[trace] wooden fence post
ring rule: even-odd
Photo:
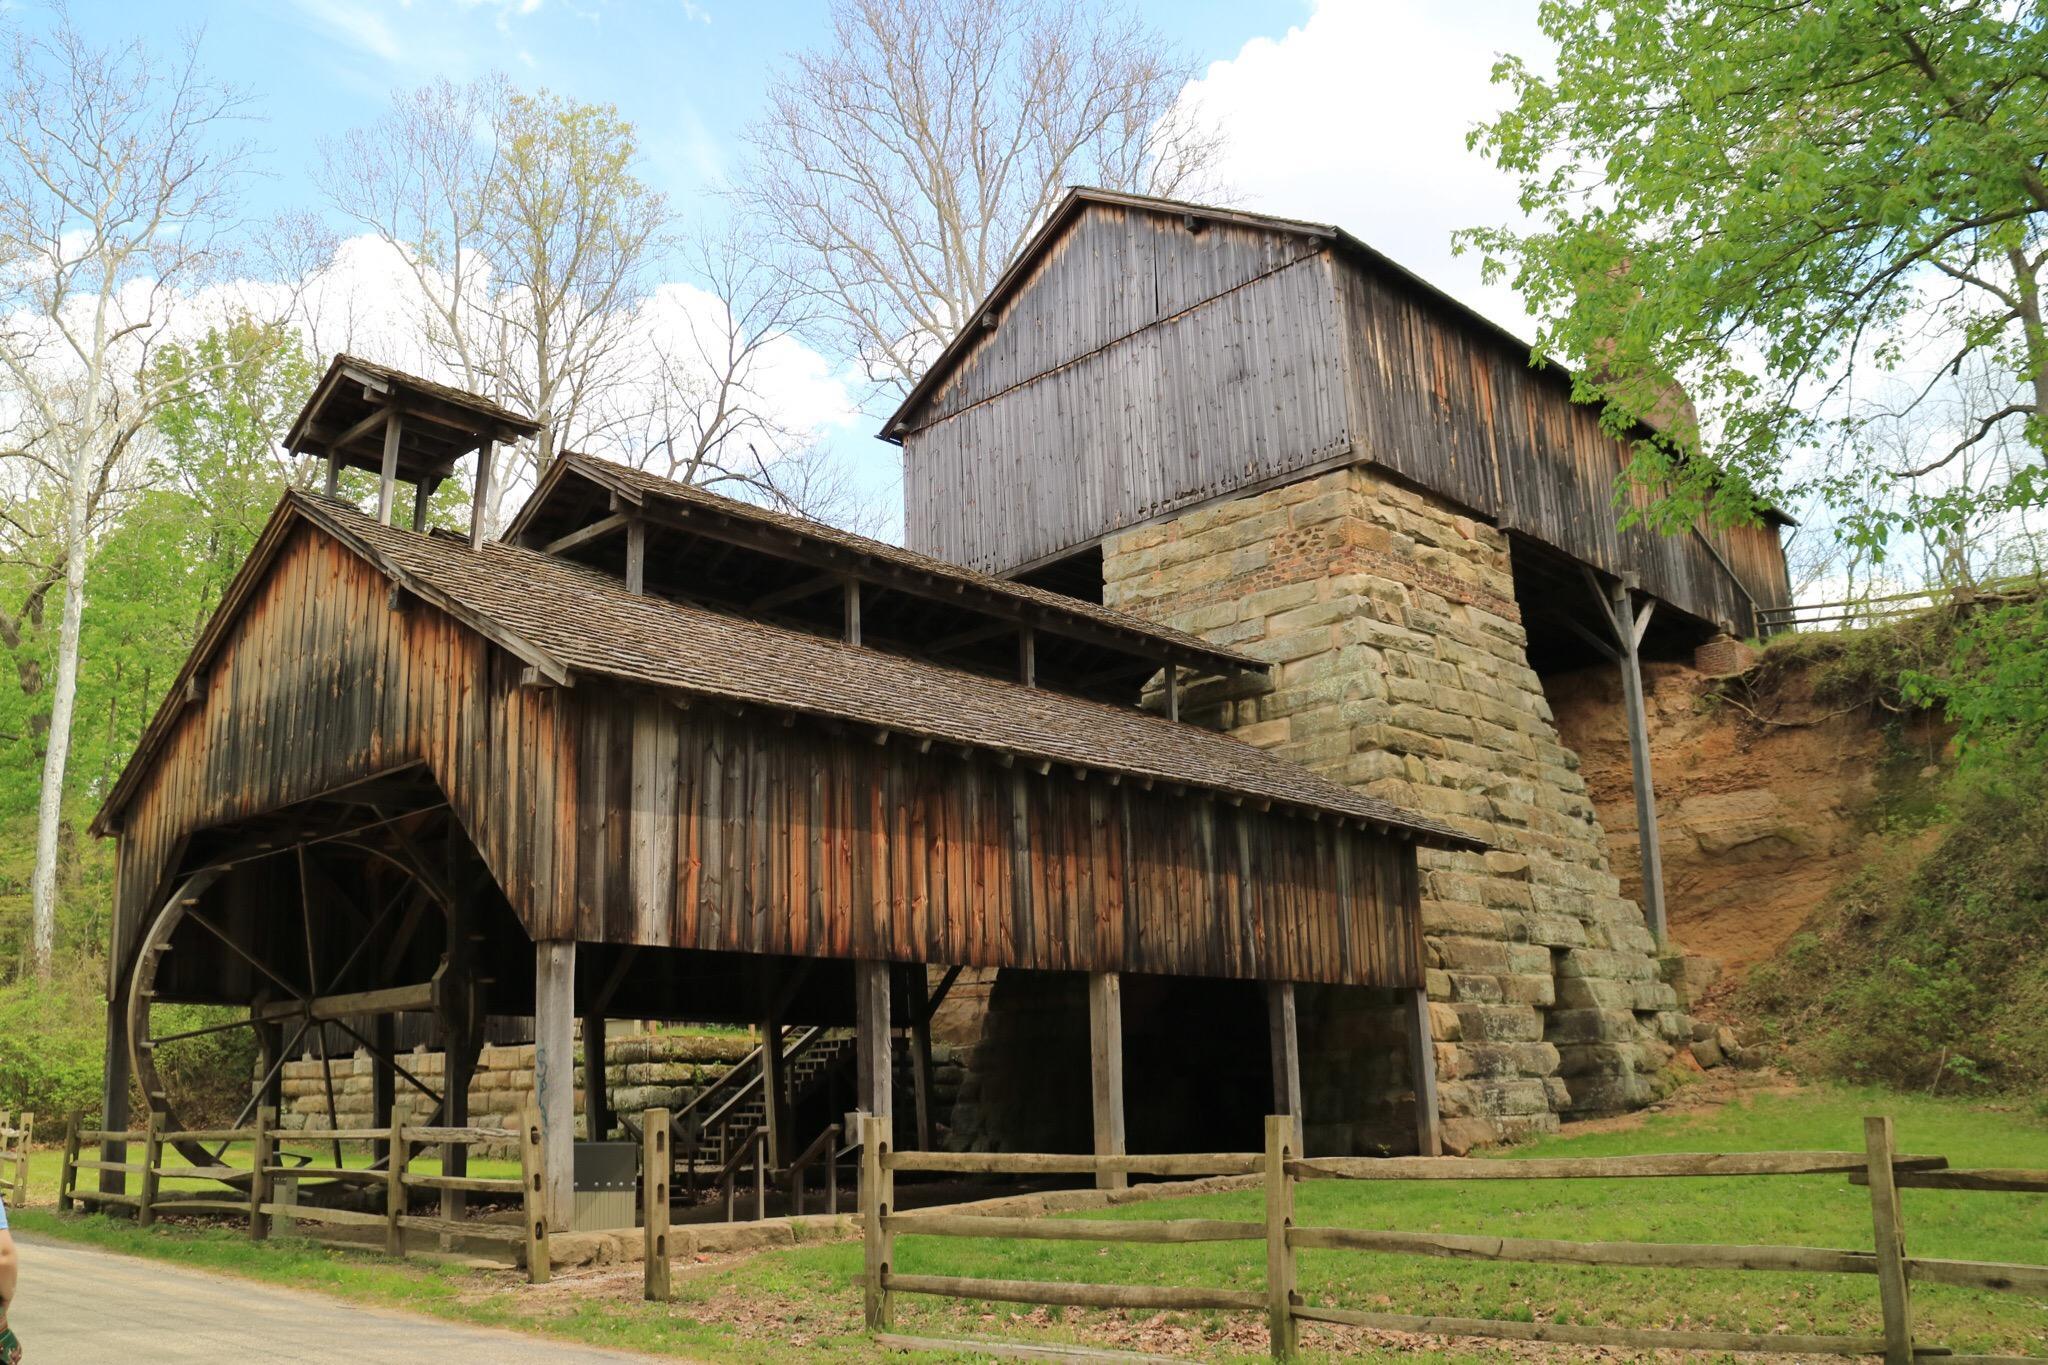
[[[153,1224],[155,1213],[154,1206],[159,1190],[161,1155],[162,1116],[153,1110],[147,1116],[144,1151],[144,1160],[137,1213],[138,1226],[146,1228]]]
[[[57,1197],[58,1211],[67,1213],[74,1209],[73,1193],[77,1182],[77,1164],[80,1153],[81,1114],[74,1109],[67,1118],[64,1154],[60,1172],[60,1180]]]
[[[670,1113],[666,1108],[645,1110],[641,1119],[643,1136],[642,1173],[644,1296],[647,1301],[666,1302],[672,1295],[668,1242],[670,1222],[669,1195],[670,1174]]]
[[[1297,1277],[1295,1253],[1287,1238],[1294,1221],[1294,1182],[1286,1164],[1296,1157],[1297,1117],[1292,1115],[1271,1115],[1267,1117],[1264,1172],[1265,1190],[1265,1226],[1270,1353],[1275,1360],[1293,1360],[1298,1347],[1294,1313]]]
[[[390,1127],[387,1143],[385,1195],[385,1245],[387,1254],[400,1259],[405,1257],[405,1234],[402,1221],[409,1208],[405,1180],[410,1155],[402,1121],[394,1119]]]
[[[526,1250],[529,1284],[549,1283],[551,1272],[548,1225],[549,1197],[547,1164],[539,1111],[537,1107],[529,1107],[522,1116],[521,1151]]]
[[[15,1185],[16,1198],[23,1205],[28,1204],[29,1162],[29,1151],[34,1139],[35,1115],[32,1111],[23,1113],[18,1122],[19,1133],[17,1140],[17,1167]]]
[[[1868,1184],[1872,1208],[1887,1365],[1911,1365],[1913,1357],[1911,1304],[1899,1200],[1894,1178],[1892,1121],[1889,1117],[1872,1116],[1865,1119]]]
[[[887,1117],[864,1113],[859,1117],[862,1148],[860,1203],[865,1259],[864,1304],[866,1324],[870,1331],[887,1331],[893,1327],[893,1296],[886,1283],[892,1271],[892,1235],[885,1230],[885,1221],[893,1212],[893,1173],[886,1164],[891,1150],[890,1121]]]
[[[276,1164],[276,1129],[279,1115],[273,1106],[259,1106],[256,1116],[256,1132],[252,1155],[252,1172],[248,1232],[252,1240],[266,1240],[270,1234],[270,1219],[264,1207],[273,1199],[273,1180],[268,1168]]]

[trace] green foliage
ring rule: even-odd
[[[2048,1094],[2048,946],[2040,932],[2048,917],[2048,811],[2036,766],[2029,781],[1982,782],[1967,775],[1950,801],[1949,824],[1895,844],[1842,890],[1777,959],[1754,968],[1743,990],[1742,1007],[1770,1022],[1791,1044],[1794,1061],[1820,1074],[1905,1087]]]
[[[1956,729],[1967,764],[1976,771],[2001,770],[2031,774],[2037,779],[2048,758],[2048,598],[2038,598],[1971,615],[1953,630],[1948,657],[1934,668],[1904,670],[1901,685],[1906,699],[1922,705],[1941,707]]]
[[[1509,276],[1541,322],[1540,349],[1578,365],[1577,397],[1602,404],[1610,430],[1629,437],[1638,418],[1664,419],[1664,435],[1636,441],[1631,478],[1648,497],[1642,513],[1664,529],[1683,528],[1703,513],[1725,523],[1752,520],[1761,506],[1819,493],[1849,511],[1848,536],[1877,555],[1892,532],[1930,528],[1944,542],[1974,516],[2040,506],[2048,497],[2048,335],[2040,311],[2048,232],[2048,29],[2034,7],[1946,3],[1942,0],[1845,0],[1819,5],[1728,5],[1712,0],[1545,0],[1540,23],[1559,51],[1554,76],[1509,57],[1495,69],[1515,102],[1471,141],[1518,181],[1533,231],[1472,230],[1460,242],[1482,252],[1490,278]],[[1923,388],[1960,410],[1928,418],[1924,449],[1887,461],[1876,446],[1899,407],[1917,407]],[[1956,457],[1984,437],[2010,437],[2006,466],[1979,480],[1953,478]],[[1788,450],[1832,447],[1852,457],[1805,478],[1789,474]],[[1887,501],[1894,471],[1921,464],[1950,471],[1917,484],[1904,504]],[[1704,444],[1670,388],[1676,378],[1706,415],[1712,438]],[[1928,381],[1964,368],[1991,376],[1983,394]]]
[[[38,985],[31,976],[0,988],[0,1067],[0,1109],[33,1111],[42,1117],[46,1132],[54,1128],[53,1120],[73,1110],[99,1111],[103,1068],[104,1007],[101,978],[89,964],[73,958],[45,985]]]

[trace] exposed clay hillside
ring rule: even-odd
[[[1716,683],[1683,663],[1647,664],[1647,707],[1660,816],[1660,838],[1673,936],[1688,953],[1719,959],[1724,969],[1741,969],[1778,951],[1845,876],[1876,852],[1874,805],[1882,787],[1918,782],[1943,751],[1946,735],[1923,715],[1897,721],[1866,706],[1844,710],[1815,702],[1809,673],[1793,667],[1753,693],[1737,684],[1730,699],[1715,697]],[[1560,736],[1576,754],[1609,840],[1612,863],[1627,896],[1640,896],[1638,835],[1617,671],[1603,665],[1544,679]]]

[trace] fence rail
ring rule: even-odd
[[[1895,1153],[1890,1119],[1868,1119],[1863,1151],[1664,1154],[1624,1157],[1511,1160],[1440,1158],[1304,1159],[1294,1150],[1297,1129],[1292,1117],[1269,1117],[1265,1153],[1096,1157],[1061,1154],[895,1153],[886,1120],[860,1115],[863,1161],[859,1204],[867,1249],[863,1294],[868,1327],[885,1346],[912,1342],[894,1334],[894,1294],[905,1293],[991,1301],[1090,1307],[1264,1312],[1274,1359],[1293,1358],[1300,1324],[1627,1348],[1885,1356],[1889,1365],[1909,1365],[1916,1355],[1975,1360],[1914,1341],[1910,1287],[1915,1282],[2034,1294],[2048,1292],[2048,1266],[1908,1257],[1897,1188],[2048,1193],[2048,1171],[1949,1170],[1944,1157]],[[1304,1250],[1418,1255],[1480,1261],[1618,1266],[1655,1269],[1837,1273],[1875,1276],[1884,1320],[1882,1336],[1634,1328],[1408,1314],[1306,1304],[1299,1290],[1295,1257]],[[1562,1240],[1298,1225],[1294,1195],[1301,1180],[1560,1180],[1638,1178],[1744,1178],[1839,1175],[1870,1189],[1874,1249]],[[1263,1221],[1042,1219],[894,1210],[894,1176],[905,1172],[1263,1174]],[[1264,1288],[1071,1283],[901,1274],[894,1269],[894,1239],[902,1235],[1090,1242],[1104,1244],[1264,1241],[1267,1279]],[[989,1343],[918,1341],[926,1346],[979,1351]],[[1999,1357],[2011,1365],[2031,1358]]]
[[[1835,601],[1759,609],[1756,613],[1757,632],[1764,637],[1787,631],[1824,626],[1846,627],[1858,624],[1872,624],[1922,613],[1942,605],[1994,605],[2037,597],[2048,590],[2048,581],[2036,576],[2018,576],[1971,584],[1957,584],[1904,592],[1863,596]]]
[[[268,1239],[276,1221],[383,1229],[386,1254],[404,1258],[407,1231],[522,1244],[530,1283],[546,1283],[550,1273],[548,1230],[541,1209],[546,1167],[537,1118],[530,1113],[520,1130],[485,1127],[410,1127],[398,1122],[385,1129],[281,1130],[275,1109],[263,1107],[249,1128],[166,1131],[153,1114],[141,1130],[88,1129],[74,1115],[68,1123],[57,1202],[60,1213],[85,1205],[133,1209],[139,1226],[150,1227],[160,1214],[223,1213],[245,1221],[251,1239]],[[445,1152],[509,1140],[520,1144],[520,1177],[475,1177],[410,1171],[419,1148],[438,1146]],[[369,1142],[380,1149],[370,1166],[322,1165],[280,1150],[279,1141],[310,1138],[326,1143]],[[380,1210],[304,1203],[296,1197],[302,1180],[370,1187],[382,1194]],[[520,1202],[519,1226],[462,1219],[463,1199],[471,1193],[510,1197]],[[165,1159],[180,1141],[219,1144],[211,1165],[177,1165]],[[140,1161],[87,1158],[80,1153],[87,1143],[142,1144]],[[138,1190],[83,1188],[79,1183],[80,1172],[140,1176]],[[233,1193],[164,1191],[166,1180],[216,1180]],[[413,1193],[431,1190],[442,1199],[439,1217],[412,1213]],[[247,1147],[247,1166],[226,1159],[234,1147]]]
[[[15,1204],[25,1204],[28,1185],[28,1157],[34,1134],[35,1115],[31,1112],[24,1112],[15,1118],[6,1111],[0,1111],[0,1193]]]

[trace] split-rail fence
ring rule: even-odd
[[[33,1141],[35,1118],[33,1112],[24,1112],[16,1118],[5,1111],[0,1111],[0,1195],[13,1204],[26,1203],[29,1174],[28,1165],[29,1149]]]
[[[529,1111],[519,1129],[393,1125],[385,1129],[289,1130],[278,1128],[276,1110],[265,1107],[250,1128],[166,1131],[157,1114],[140,1130],[88,1129],[74,1115],[68,1124],[56,1206],[65,1213],[81,1205],[131,1209],[139,1226],[148,1227],[162,1214],[226,1216],[244,1222],[252,1240],[268,1239],[277,1220],[288,1220],[297,1234],[301,1224],[381,1229],[384,1252],[403,1258],[407,1232],[435,1234],[442,1239],[504,1240],[521,1248],[530,1283],[546,1283],[550,1274],[549,1234],[543,1213],[547,1171],[537,1115]],[[482,1144],[519,1144],[520,1177],[481,1177],[455,1173],[451,1155]],[[377,1160],[368,1166],[316,1165],[309,1156],[283,1152],[280,1142],[322,1144],[375,1144]],[[297,1198],[315,1183],[362,1186],[376,1192],[377,1208],[342,1207]],[[470,1194],[517,1200],[520,1224],[469,1219],[460,1216]],[[136,1190],[103,1190],[80,1184],[80,1174],[102,1172],[136,1177]],[[141,1146],[141,1160],[105,1160],[80,1154],[103,1143]],[[199,1143],[214,1148],[212,1165],[187,1165],[174,1152],[178,1143]],[[426,1148],[440,1148],[444,1159],[438,1172],[413,1171],[412,1164]],[[164,1180],[215,1180],[221,1188],[192,1192],[164,1190]],[[415,1193],[436,1192],[441,1202],[437,1216],[412,1213]],[[229,1158],[246,1148],[247,1165]]]
[[[1154,1310],[1233,1310],[1266,1314],[1274,1359],[1293,1358],[1300,1324],[1359,1327],[1412,1333],[1634,1348],[1883,1356],[1890,1365],[1909,1365],[1917,1355],[1942,1357],[1950,1365],[2018,1365],[2033,1358],[1956,1354],[1915,1341],[1910,1287],[1916,1282],[2048,1294],[2048,1266],[1924,1258],[1907,1255],[1898,1188],[2048,1193],[2048,1171],[1949,1170],[1945,1158],[1896,1154],[1890,1118],[1867,1118],[1863,1151],[1797,1151],[1512,1160],[1448,1158],[1301,1158],[1293,1118],[1268,1118],[1264,1153],[1139,1156],[896,1152],[884,1121],[863,1117],[860,1210],[866,1246],[864,1294],[867,1325],[883,1344],[905,1348],[987,1350],[989,1343],[900,1336],[894,1330],[894,1295],[908,1293],[979,1301]],[[1305,1250],[1392,1253],[1472,1260],[1686,1269],[1867,1274],[1877,1277],[1883,1317],[1882,1336],[1786,1334],[1638,1328],[1404,1314],[1308,1304],[1298,1288],[1296,1254]],[[1571,1241],[1297,1225],[1295,1191],[1303,1180],[1433,1181],[1793,1176],[1839,1173],[1870,1190],[1875,1249]],[[894,1179],[908,1173],[1038,1175],[1264,1176],[1265,1206],[1262,1221],[1010,1218],[935,1211],[898,1213]],[[1104,1244],[1264,1241],[1266,1268],[1264,1288],[1076,1283],[899,1274],[894,1268],[894,1242],[900,1236],[1059,1240]]]

